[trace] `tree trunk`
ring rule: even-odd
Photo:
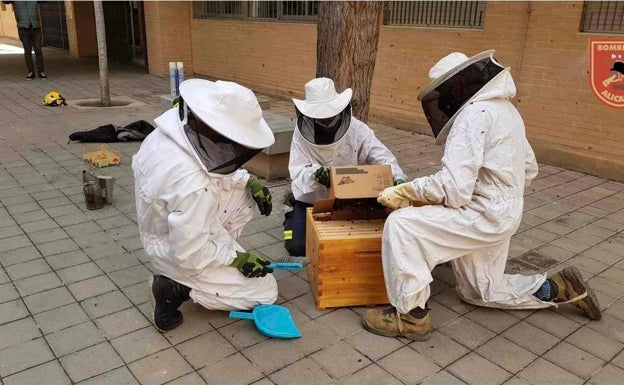
[[[384,2],[380,1],[371,2],[349,1],[319,1],[317,36],[317,77],[328,77],[335,81],[338,92],[350,86],[353,90],[352,108],[354,116],[358,117],[361,121],[366,121],[368,116],[370,93],[378,44],[380,23],[384,8]]]
[[[109,79],[108,75],[106,37],[103,9],[103,5],[101,0],[93,0],[94,6],[95,22],[98,52],[100,82],[101,104],[104,107],[109,107],[111,104],[110,100]]]

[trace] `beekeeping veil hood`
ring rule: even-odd
[[[496,97],[514,97],[516,89],[508,69],[498,63],[494,58],[495,50],[489,50],[478,54],[470,58],[462,53],[454,52],[444,57],[431,68],[429,76],[432,81],[419,95],[425,115],[432,129],[437,144],[443,144],[453,124],[455,117],[459,114],[463,107],[473,101]],[[504,87],[503,91],[497,93],[496,87]],[[501,85],[499,80],[505,80]]]
[[[330,78],[317,78],[308,82],[305,86],[306,100],[293,99],[296,108],[297,118],[297,128],[305,140],[314,146],[327,146],[340,141],[346,134],[350,126],[352,89],[348,88],[337,94],[334,83]]]
[[[275,140],[272,132],[268,125],[262,117],[262,111],[255,96],[252,91],[236,83],[223,81],[214,82],[201,79],[189,79],[180,84],[180,99],[179,110],[181,122],[193,147],[206,167],[208,171],[223,174],[233,172],[263,149],[272,145]]]

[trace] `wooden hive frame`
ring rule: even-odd
[[[326,217],[314,215],[310,207],[307,212],[306,223],[306,254],[310,260],[310,264],[305,268],[316,300],[316,307],[321,310],[332,307],[384,304],[388,303],[381,260],[381,238],[383,231],[384,219],[358,219],[350,220],[346,219],[330,220]]]
[[[120,164],[120,155],[118,150],[114,152],[108,151],[103,143],[98,151],[87,152],[84,148],[83,150],[83,157],[84,161],[91,165],[99,168],[108,166],[112,165],[116,165]]]

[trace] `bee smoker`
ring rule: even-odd
[[[92,210],[100,209],[107,204],[112,204],[113,198],[113,191],[115,179],[110,176],[96,175],[90,171],[83,170],[83,192],[85,197],[85,201],[87,209]]]

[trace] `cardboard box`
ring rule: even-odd
[[[328,199],[322,200],[317,200],[314,204],[313,214],[333,212],[336,200],[352,200],[357,199],[364,200],[369,199],[375,206],[377,197],[385,188],[393,185],[393,177],[390,165],[359,165],[357,166],[348,166],[332,167],[330,175],[330,187],[328,190]]]
[[[359,166],[352,166],[332,167],[330,177],[330,187],[328,191],[330,199],[376,198],[385,188],[393,185],[393,177],[390,165],[361,165]]]

